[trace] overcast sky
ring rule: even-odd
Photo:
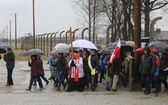
[[[35,2],[35,12],[36,30],[36,34],[46,33],[58,31],[67,31],[72,25],[72,29],[77,27],[77,22],[76,20],[77,18],[73,9],[72,6],[71,0],[34,0]],[[12,22],[12,36],[14,39],[14,27],[15,29],[14,22],[14,16],[10,16],[16,13],[17,15],[17,29],[18,37],[24,36],[25,33],[32,33],[32,0],[0,0],[0,34],[6,26],[9,25],[9,20],[13,21]]]
[[[81,23],[77,21],[80,17],[76,15],[73,9],[73,7],[71,1],[73,0],[34,0],[35,2],[35,10],[36,30],[36,34],[47,33],[58,31],[67,31],[71,25],[72,27],[72,29],[79,28],[80,25],[78,24]],[[14,18],[13,14],[17,13],[17,31],[18,37],[21,37],[25,35],[25,33],[32,33],[32,0],[0,0],[0,33],[3,32],[5,26],[6,28],[7,24],[9,27],[9,20],[13,21],[12,22],[12,38],[14,38],[14,27]],[[167,17],[168,17],[167,13],[164,13],[160,11],[156,11],[156,12],[152,14],[152,18],[150,19],[157,17],[157,16],[161,16],[164,18],[161,20],[159,20],[155,26],[155,28],[160,28],[163,30],[168,30],[168,21]]]

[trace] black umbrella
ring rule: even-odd
[[[166,53],[164,52],[168,51],[168,45],[162,42],[158,41],[152,41],[154,42],[150,42],[149,45],[148,43],[149,47],[157,49],[160,53]]]
[[[19,56],[25,56],[38,55],[44,55],[44,52],[42,50],[38,49],[32,49],[30,50],[19,54]]]
[[[12,49],[12,46],[7,44],[1,44],[0,47],[1,48],[5,49],[10,48]]]
[[[132,53],[133,51],[133,47],[130,46],[125,44],[121,44],[121,49],[120,54],[121,58],[124,58],[125,53],[128,51]],[[115,49],[115,47],[111,46],[108,47],[104,49],[106,50],[110,50],[110,51]]]
[[[118,42],[119,41],[115,41],[115,42],[110,43],[109,42],[108,47],[111,46],[116,46]],[[127,44],[125,42],[127,41],[124,40],[120,40],[121,45]]]
[[[96,45],[96,46],[98,49],[99,50],[103,48],[99,45]]]
[[[111,54],[111,51],[113,50],[104,49],[102,49],[97,52],[100,54],[109,54],[107,55]]]
[[[0,53],[6,53],[6,50],[2,48],[0,48]]]

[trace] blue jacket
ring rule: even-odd
[[[107,61],[105,56],[101,62],[101,70],[106,70],[106,63]]]
[[[52,56],[50,56],[47,62],[47,64],[50,64],[52,59]]]

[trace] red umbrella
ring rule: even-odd
[[[136,49],[136,51],[137,53],[142,55],[143,53],[144,55],[144,48],[140,48]],[[154,48],[150,48],[151,52],[154,54],[158,54],[158,50],[157,50]]]
[[[143,55],[144,53],[144,48],[139,48],[135,50],[137,51],[136,52],[139,54]]]
[[[157,49],[153,48],[150,48],[151,52],[154,54],[158,54],[159,53]]]

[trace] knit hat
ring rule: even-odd
[[[78,53],[78,50],[74,50],[73,53]]]

